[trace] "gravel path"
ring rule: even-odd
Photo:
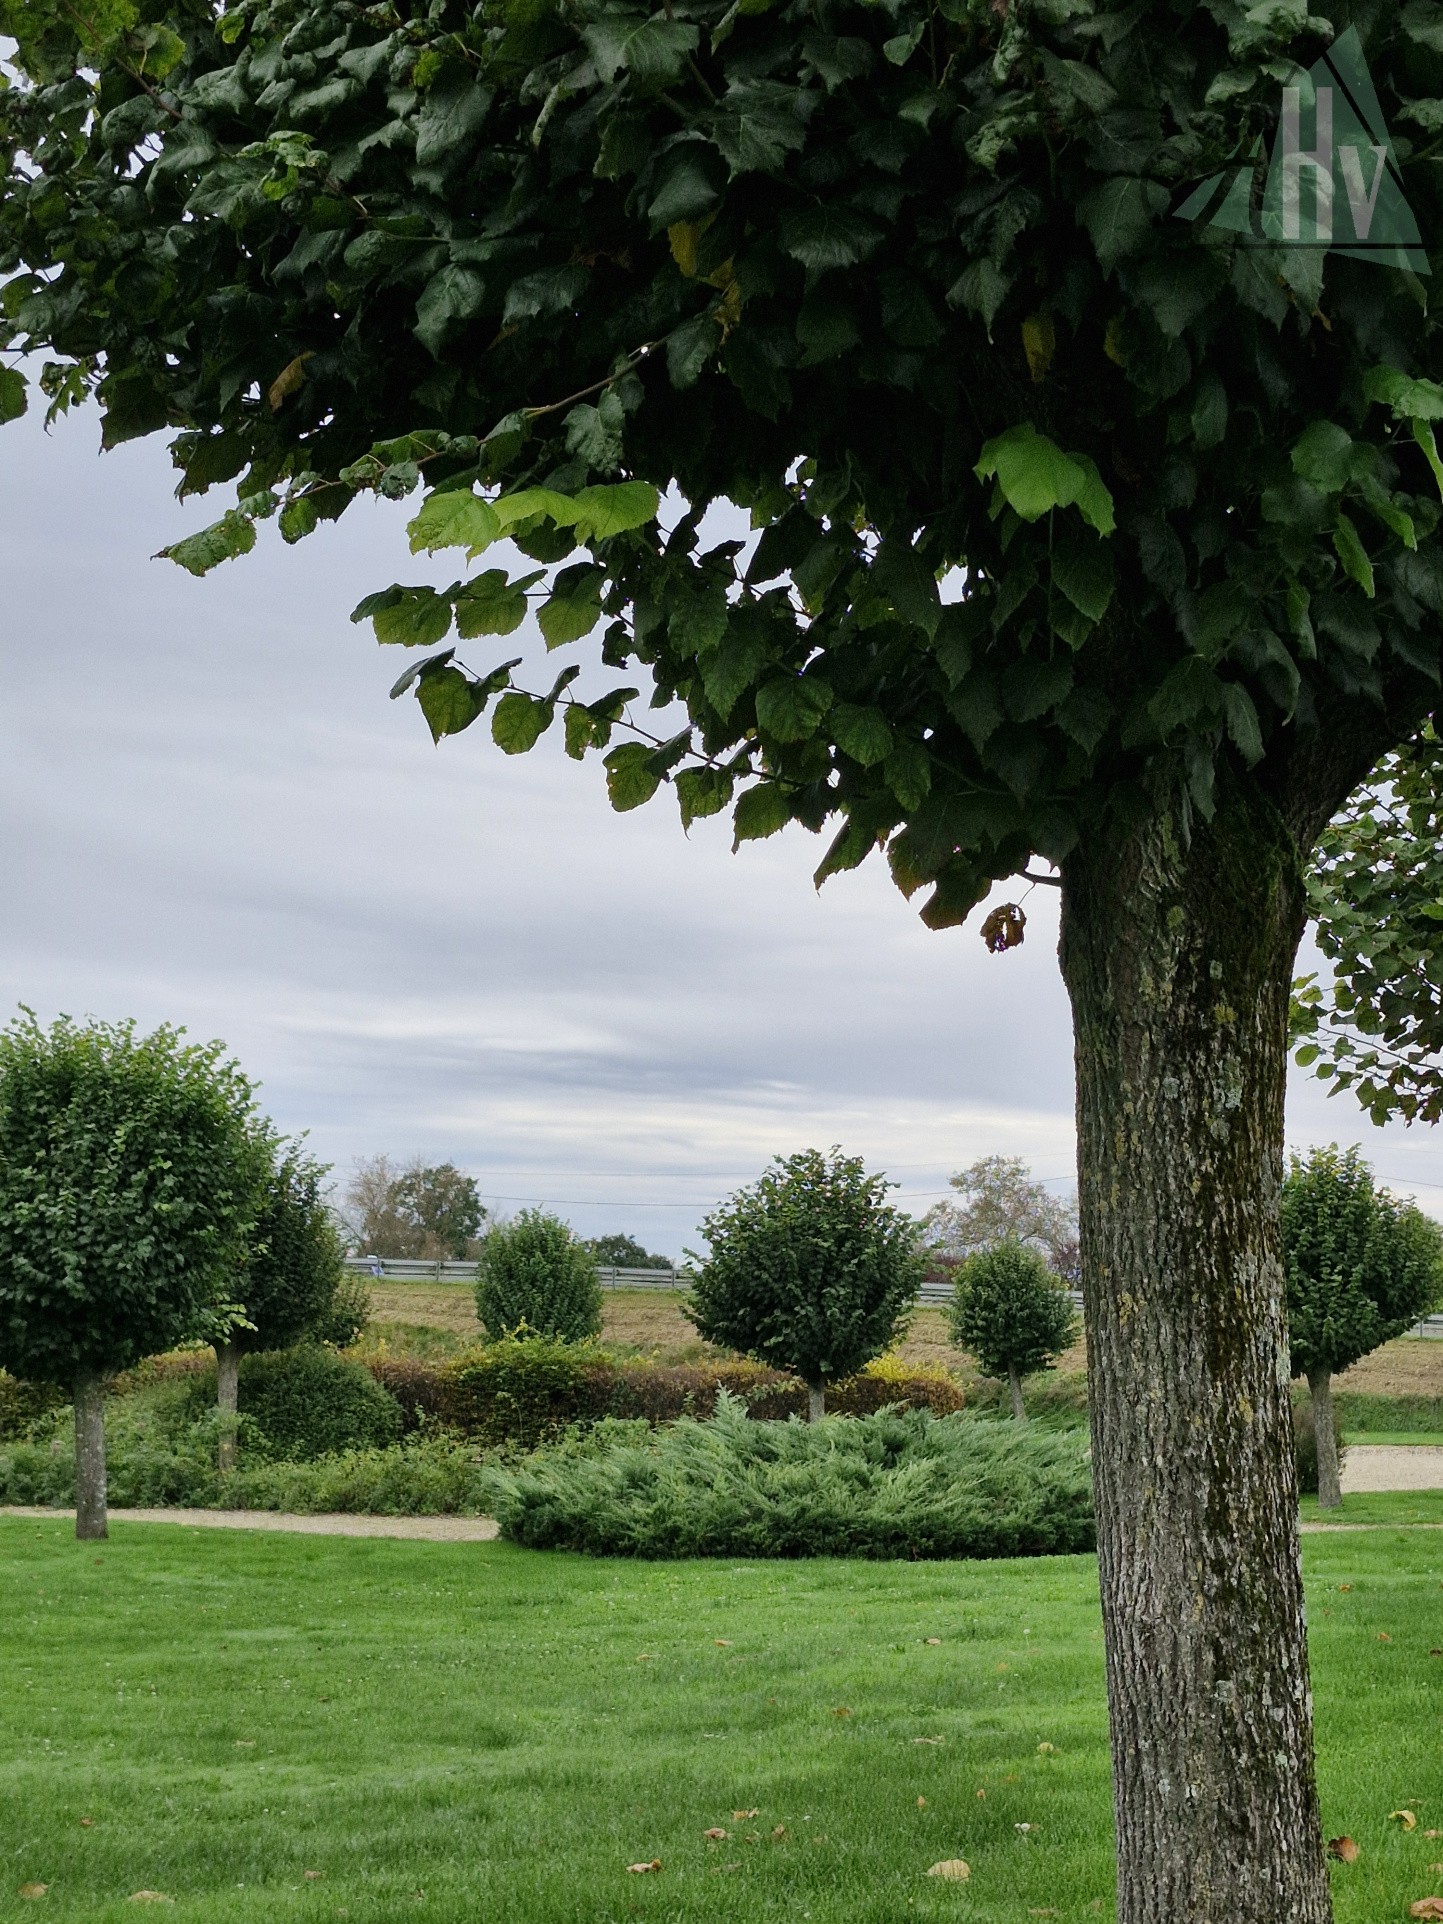
[[[1443,1446],[1356,1445],[1348,1448],[1340,1479],[1343,1494],[1396,1492],[1443,1489]]]
[[[338,1513],[292,1514],[263,1511],[233,1511],[177,1508],[111,1509],[108,1516],[115,1522],[152,1522],[193,1527],[254,1530],[324,1535],[440,1541],[490,1541],[498,1538],[498,1525],[490,1518],[446,1516],[386,1516]],[[54,1520],[74,1517],[74,1510],[0,1505],[0,1515]]]

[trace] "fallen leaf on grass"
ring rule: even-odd
[[[245,1748],[256,1747],[257,1740],[235,1740],[235,1747]]]
[[[734,1646],[732,1640],[718,1638],[713,1639],[715,1646],[722,1648],[729,1648]]]
[[[1436,1862],[1428,1866],[1429,1873],[1435,1875],[1443,1874],[1443,1862]]]
[[[1347,1863],[1356,1861],[1360,1853],[1360,1848],[1351,1836],[1345,1835],[1327,1840],[1326,1851],[1328,1856]]]
[[[929,1637],[924,1640],[927,1647],[935,1647],[940,1646],[942,1640],[937,1637]]]
[[[917,1808],[922,1809],[927,1808],[927,1800],[925,1796],[919,1795],[916,1800]]]
[[[305,1881],[317,1881],[324,1878],[325,1873],[318,1870],[306,1870],[303,1874]]]
[[[1397,1821],[1405,1831],[1410,1832],[1416,1828],[1417,1820],[1415,1813],[1407,1809],[1399,1809],[1388,1813],[1388,1821]]]
[[[38,1899],[43,1897],[48,1893],[49,1885],[38,1882],[30,1882],[19,1887],[19,1896],[23,1899]]]
[[[1409,1917],[1424,1919],[1443,1919],[1443,1898],[1434,1896],[1417,1900],[1409,1906]]]
[[[924,1745],[939,1746],[945,1744],[945,1739],[941,1737],[929,1737],[923,1736],[912,1739],[913,1743],[917,1745]]]
[[[1435,1829],[1428,1829],[1423,1832],[1424,1838],[1435,1839],[1433,1838],[1443,1837],[1443,1830]]]
[[[79,1821],[80,1827],[86,1828],[90,1828],[94,1826],[95,1820],[89,1817],[82,1817]]]
[[[718,1827],[707,1828],[703,1833],[704,1838],[711,1841],[727,1841],[729,1834],[724,1828]]]
[[[1045,1755],[1053,1755],[1057,1754],[1056,1746],[1049,1742],[1043,1741],[1038,1744],[1037,1748],[1038,1754]]]
[[[732,1814],[734,1821],[740,1822],[757,1817],[760,1813],[757,1808],[750,1809],[735,1809]]]
[[[128,1901],[133,1902],[154,1902],[171,1903],[175,1901],[173,1897],[164,1893],[148,1890],[141,1890],[132,1894]]]
[[[987,1794],[985,1788],[979,1788],[976,1792],[976,1799],[980,1801],[985,1801]]]
[[[639,1862],[630,1864],[625,1868],[629,1874],[645,1874],[662,1871],[662,1861],[657,1858],[647,1862]]]
[[[970,1867],[966,1861],[959,1858],[940,1861],[929,1868],[926,1874],[930,1877],[936,1877],[949,1881],[964,1881],[970,1878]]]
[[[786,1826],[782,1824],[778,1824],[771,1833],[773,1840],[779,1841],[785,1839],[788,1834]]]
[[[1035,1828],[1033,1824],[1029,1822],[1019,1822],[1014,1824],[1014,1828],[1018,1833],[1026,1835],[1030,1833]]]
[[[837,1717],[842,1718],[846,1718],[854,1715],[852,1710],[849,1706],[844,1705],[835,1707],[832,1714]]]
[[[1383,1632],[1379,1632],[1377,1636],[1376,1640],[1385,1643],[1391,1643],[1393,1639],[1389,1633]]]
[[[1354,1586],[1349,1583],[1337,1585],[1338,1592],[1343,1593],[1350,1592]]]
[[[1443,1647],[1435,1647],[1430,1649],[1429,1653],[1430,1657],[1443,1657]]]
[[[635,1660],[641,1662],[654,1660],[654,1653],[640,1653]]]

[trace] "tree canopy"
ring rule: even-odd
[[[0,97],[0,268],[9,341],[51,355],[40,380],[55,407],[97,393],[108,443],[169,428],[185,494],[237,478],[237,505],[171,554],[197,572],[252,546],[264,519],[295,541],[362,491],[430,494],[412,524],[413,548],[480,554],[506,534],[536,566],[517,578],[490,566],[447,589],[382,587],[360,607],[384,643],[450,645],[407,675],[436,734],[455,732],[495,700],[492,733],[509,753],[529,747],[564,707],[567,750],[606,749],[634,691],[619,682],[582,703],[569,665],[550,691],[511,688],[512,663],[470,671],[452,649],[519,625],[532,598],[550,647],[603,629],[602,662],[642,667],[680,724],[609,747],[611,798],[630,808],[671,780],[686,820],[734,805],[738,840],[841,817],[819,877],[886,845],[895,879],[942,927],[1033,854],[1061,860],[1108,802],[1158,781],[1206,819],[1222,768],[1262,768],[1271,788],[1359,750],[1357,714],[1389,703],[1361,770],[1423,714],[1438,679],[1439,509],[1435,321],[1418,277],[1304,247],[1271,249],[1168,209],[1266,131],[1287,57],[1311,61],[1333,29],[1290,2],[1113,10],[1082,0],[1000,10],[979,0],[739,4],[684,0],[651,17],[620,0],[391,4],[106,5],[83,17],[48,0],[4,0],[0,28],[18,37],[17,83]],[[1434,0],[1356,17],[1417,218],[1443,226],[1437,173],[1421,163],[1443,56]],[[704,510],[723,498],[749,510],[758,541],[705,543]],[[23,376],[6,372],[5,410],[24,405]]]
[[[1021,1377],[1049,1367],[1076,1336],[1077,1316],[1057,1278],[1037,1249],[1013,1235],[993,1239],[968,1256],[959,1270],[947,1315],[953,1339],[972,1353],[984,1374],[1008,1380],[1015,1417],[1024,1419]]]
[[[507,1221],[494,1223],[482,1241],[477,1267],[476,1302],[478,1319],[491,1343],[515,1335],[579,1342],[600,1334],[602,1293],[592,1252],[559,1217],[541,1208],[529,1208]]]
[[[1300,1041],[1296,1060],[1339,1091],[1350,1088],[1377,1125],[1393,1117],[1436,1124],[1443,1116],[1443,779],[1443,753],[1432,725],[1382,762],[1323,834],[1309,878],[1309,900],[1319,948],[1330,966],[1329,977],[1305,976],[1294,987],[1294,1030]]]
[[[384,1257],[458,1261],[477,1254],[479,1232],[487,1214],[473,1179],[450,1163],[427,1165],[419,1156],[398,1167],[382,1155],[358,1162],[345,1192],[349,1230],[361,1253]]]
[[[1443,1291],[1443,1230],[1415,1207],[1378,1188],[1358,1149],[1331,1145],[1292,1160],[1283,1191],[1282,1218],[1287,1269],[1289,1331],[1292,1369],[1298,1376],[1340,1371],[1406,1330],[1435,1307]]]
[[[1042,1182],[1033,1179],[1027,1164],[1020,1158],[988,1155],[948,1179],[956,1195],[932,1206],[923,1221],[929,1247],[948,1260],[963,1261],[982,1250],[1010,1239],[1042,1250],[1053,1268],[1072,1281],[1076,1268],[1078,1228],[1075,1197],[1053,1195]]]
[[[862,1161],[834,1149],[829,1156],[813,1149],[775,1160],[756,1183],[740,1190],[700,1225],[711,1250],[697,1277],[687,1313],[703,1338],[799,1375],[811,1388],[813,1418],[822,1413],[826,1384],[849,1376],[887,1349],[904,1328],[913,1308],[924,1268],[916,1224],[884,1199],[890,1184],[881,1175],[868,1175]]]
[[[266,1136],[268,1162],[246,1268],[234,1286],[250,1327],[237,1327],[232,1337],[240,1349],[283,1349],[323,1327],[330,1316],[345,1273],[340,1239],[323,1195],[328,1170],[298,1144],[279,1142]]]
[[[219,1043],[197,1046],[166,1026],[142,1037],[131,1023],[80,1025],[63,1016],[46,1029],[28,1012],[0,1032],[0,1363],[16,1375],[71,1386],[81,1375],[110,1373],[189,1338],[207,1339],[217,1312],[237,1303],[266,1168],[251,1121],[253,1089]]]

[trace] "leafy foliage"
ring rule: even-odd
[[[383,1155],[358,1161],[346,1190],[347,1223],[352,1239],[361,1253],[383,1257],[463,1260],[476,1254],[478,1235],[487,1213],[479,1198],[474,1179],[448,1163],[432,1166],[415,1157],[399,1168]]]
[[[914,1222],[885,1202],[886,1179],[867,1175],[862,1161],[834,1149],[830,1157],[813,1150],[776,1160],[755,1185],[742,1190],[702,1221],[711,1254],[699,1273],[687,1313],[704,1339],[793,1373],[815,1388],[851,1375],[889,1347],[901,1331],[914,1304],[923,1269]]]
[[[108,1373],[205,1331],[220,1307],[230,1302],[247,1260],[266,1165],[264,1151],[251,1122],[252,1088],[219,1043],[192,1045],[168,1027],[140,1037],[132,1024],[80,1026],[63,1016],[46,1030],[27,1012],[0,1033],[0,1361],[17,1376],[68,1384],[81,1372]]]
[[[1011,1237],[985,1247],[965,1260],[958,1274],[947,1316],[954,1340],[971,1352],[984,1372],[992,1376],[1026,1375],[1047,1367],[1075,1337],[1078,1322],[1073,1307],[1043,1258],[1033,1249]]]
[[[504,1535],[525,1546],[652,1558],[846,1556],[914,1558],[1043,1554],[1082,1550],[1093,1544],[1091,1497],[1080,1434],[1033,1435],[984,1419],[886,1411],[863,1419],[834,1418],[815,1425],[750,1423],[741,1403],[723,1394],[715,1415],[704,1423],[686,1419],[656,1434],[632,1424],[601,1425],[586,1437],[491,1475],[492,1501]]]
[[[350,1272],[342,1272],[328,1305],[309,1331],[315,1341],[343,1350],[358,1340],[369,1327],[372,1307],[370,1291],[363,1279]]]
[[[940,1256],[959,1262],[1000,1242],[1011,1240],[1039,1248],[1059,1274],[1075,1269],[1078,1227],[1075,1197],[1053,1196],[1044,1184],[1033,1179],[1026,1163],[1020,1158],[989,1155],[948,1179],[959,1198],[940,1201],[928,1211],[923,1224],[929,1247]]]
[[[541,1208],[522,1210],[513,1221],[494,1224],[483,1241],[478,1261],[476,1295],[478,1321],[492,1340],[508,1335],[557,1338],[575,1344],[599,1335],[601,1323],[601,1291],[592,1254],[563,1221]]]
[[[352,1340],[360,1325],[352,1326],[352,1313],[336,1299],[348,1285],[340,1240],[322,1193],[327,1169],[295,1144],[276,1144],[266,1134],[265,1147],[270,1165],[262,1185],[248,1265],[238,1288],[250,1327],[237,1327],[232,1337],[243,1349],[285,1350],[305,1336],[344,1329],[343,1340]]]
[[[239,1375],[239,1411],[248,1420],[253,1448],[266,1455],[303,1459],[354,1448],[378,1447],[396,1440],[403,1426],[398,1403],[362,1364],[341,1357],[328,1347],[307,1343],[286,1350],[250,1353],[241,1359]],[[215,1399],[215,1381],[212,1373],[196,1382],[188,1408],[193,1417]]]
[[[587,1245],[596,1263],[604,1267],[663,1269],[670,1270],[673,1266],[670,1258],[649,1253],[637,1239],[623,1232],[591,1239]]]
[[[1443,763],[1438,737],[1431,724],[1381,763],[1327,830],[1317,849],[1308,884],[1319,947],[1331,966],[1330,982],[1307,976],[1294,985],[1293,1027],[1301,1041],[1296,1060],[1338,1090],[1350,1088],[1377,1125],[1393,1117],[1435,1123],[1443,1118]]]
[[[55,409],[97,392],[108,444],[169,428],[185,494],[235,479],[236,505],[172,554],[197,572],[251,548],[265,519],[294,542],[364,491],[424,498],[410,525],[415,548],[481,557],[505,537],[537,567],[378,591],[356,610],[386,643],[438,649],[403,676],[438,739],[492,711],[498,745],[522,753],[564,712],[568,753],[604,752],[617,808],[675,786],[684,821],[733,806],[737,840],[837,821],[818,879],[885,845],[896,881],[943,927],[1033,854],[1061,861],[1110,800],[1160,792],[1209,817],[1219,776],[1287,785],[1298,739],[1374,703],[1379,746],[1408,733],[1440,680],[1436,324],[1416,279],[1314,249],[1261,255],[1242,237],[1167,212],[1267,130],[1281,76],[1332,30],[1299,7],[1113,10],[1089,0],[1001,11],[983,0],[748,7],[694,0],[651,17],[616,0],[570,9],[243,2],[223,15],[171,0],[143,24],[124,4],[79,15],[49,0],[6,0],[1,22],[21,43],[0,107],[2,324],[11,343],[51,355],[40,380]],[[511,662],[472,672],[456,654],[466,638],[513,631],[531,598],[551,647],[599,633],[604,666],[638,665],[686,721],[669,735],[629,722],[633,687],[517,689]],[[1357,26],[1390,125],[1424,124],[1443,83],[1427,4],[1342,13]],[[1443,226],[1443,190],[1418,138],[1397,132],[1393,147],[1424,232]],[[700,545],[702,511],[723,498],[749,511],[757,540]],[[19,413],[26,395],[8,373],[0,413]]]
[[[1417,1209],[1376,1188],[1371,1173],[1356,1147],[1343,1152],[1332,1145],[1292,1159],[1282,1195],[1282,1226],[1287,1275],[1289,1336],[1293,1374],[1307,1374],[1319,1369],[1338,1372],[1407,1329],[1443,1298],[1443,1230]]]

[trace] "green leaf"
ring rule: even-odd
[[[583,30],[582,37],[590,51],[601,83],[608,86],[623,69],[644,86],[659,88],[671,85],[684,71],[688,54],[694,54],[699,44],[699,27],[658,14],[648,19],[633,15],[606,15]]]
[[[468,676],[450,665],[420,675],[417,698],[431,731],[433,742],[438,743],[445,736],[458,733],[470,726],[485,707],[485,698],[479,695],[478,685]]]
[[[1115,529],[1112,497],[1089,456],[1064,454],[1049,438],[1038,433],[1031,423],[1023,423],[986,443],[974,470],[980,480],[995,476],[1006,501],[1023,520],[1034,521],[1058,506],[1075,505],[1088,523],[1103,535],[1110,535]]]
[[[1168,207],[1168,191],[1158,183],[1124,175],[1107,180],[1078,202],[1077,219],[1089,232],[1104,275],[1110,274],[1118,261],[1137,251],[1154,223]]]
[[[1373,598],[1375,594],[1374,574],[1372,565],[1354,524],[1346,514],[1340,512],[1334,529],[1333,544],[1346,572],[1362,589],[1366,596]]]
[[[792,804],[789,792],[776,782],[764,781],[744,791],[737,803],[733,814],[734,834],[733,851],[744,841],[769,837],[785,826],[792,819]]]
[[[787,155],[803,147],[805,118],[813,96],[783,84],[765,80],[733,81],[712,121],[712,137],[729,164],[733,176],[752,171],[772,172],[782,167]]]
[[[502,695],[492,720],[492,738],[508,756],[529,751],[555,718],[552,704],[518,691],[512,691]]]
[[[396,700],[409,690],[424,674],[440,667],[451,661],[455,653],[454,647],[449,647],[440,653],[408,666],[389,690],[389,699]]]
[[[710,311],[680,325],[667,336],[666,346],[668,375],[672,386],[680,391],[694,385],[707,361],[715,354],[721,343],[721,330]]]
[[[407,527],[412,553],[433,552],[447,548],[464,548],[469,558],[475,558],[502,535],[501,521],[492,506],[469,489],[456,489],[431,494]]]
[[[429,646],[445,637],[451,627],[452,611],[450,602],[430,587],[393,587],[367,597],[352,611],[351,620],[358,623],[370,618],[378,641],[386,645]]]
[[[485,301],[485,282],[474,267],[447,263],[430,279],[417,301],[414,333],[433,356],[439,358],[449,337],[459,325],[479,314]]]
[[[196,576],[202,576],[225,560],[250,552],[255,547],[256,533],[252,518],[233,508],[217,523],[160,551],[165,558],[171,559]]]
[[[1094,622],[1100,621],[1110,604],[1115,588],[1115,573],[1111,551],[1101,539],[1077,531],[1055,541],[1050,563],[1053,583],[1078,610]]]
[[[1306,481],[1324,493],[1338,493],[1346,486],[1350,477],[1349,458],[1354,445],[1351,437],[1344,428],[1330,421],[1316,421],[1308,427],[1293,448],[1291,459],[1293,469]]]
[[[1389,405],[1396,418],[1429,421],[1443,420],[1443,387],[1431,380],[1409,377],[1390,367],[1378,366],[1368,371],[1363,380],[1363,391],[1368,400]]]
[[[809,677],[785,676],[766,683],[758,692],[756,698],[757,723],[762,732],[781,742],[801,741],[813,735],[832,702],[832,690],[825,682]]]
[[[783,214],[778,227],[783,248],[814,275],[859,263],[870,257],[882,240],[884,228],[869,216],[851,207],[816,204]]]
[[[970,264],[949,290],[946,298],[951,306],[965,306],[982,317],[989,339],[996,314],[1011,285],[1011,277],[1006,275],[990,260],[984,259]]]
[[[736,778],[726,770],[703,767],[681,770],[674,778],[684,830],[689,828],[693,821],[718,814],[730,804]]]
[[[606,577],[605,570],[583,563],[561,571],[556,578],[549,598],[539,611],[538,624],[549,649],[575,641],[590,633],[601,617],[600,595]]]
[[[493,97],[491,91],[467,74],[459,74],[437,83],[429,89],[415,118],[416,140],[415,158],[418,166],[428,167],[464,158],[483,125]]]
[[[899,67],[905,66],[920,43],[926,28],[926,20],[919,20],[909,31],[884,41],[882,48],[883,56],[889,63]]]
[[[1439,456],[1431,423],[1421,419],[1414,419],[1411,424],[1413,436],[1429,465],[1441,495],[1443,495],[1443,462]]]
[[[752,626],[732,621],[718,647],[703,660],[701,667],[702,683],[707,698],[725,720],[730,715],[740,697],[754,682],[767,658],[765,642]]]
[[[26,413],[28,405],[28,385],[24,376],[16,369],[0,366],[0,425],[19,418]]]
[[[660,786],[662,777],[652,764],[653,751],[646,743],[627,742],[610,751],[604,758],[608,793],[612,807],[619,812],[627,812],[649,801]]]
[[[1228,734],[1248,768],[1255,765],[1263,758],[1264,748],[1256,706],[1246,688],[1239,684],[1230,682],[1223,685],[1224,715]]]
[[[1201,656],[1195,654],[1186,657],[1172,668],[1148,704],[1148,710],[1160,733],[1165,736],[1178,726],[1188,728],[1200,720],[1216,720],[1224,701],[1223,686],[1210,664]]]
[[[910,813],[920,807],[930,791],[931,781],[931,766],[929,754],[924,744],[918,740],[903,738],[896,743],[883,764],[883,773],[890,789],[903,809]]]
[[[936,633],[942,617],[940,593],[934,571],[908,541],[900,537],[889,537],[883,541],[870,575],[870,582],[903,620],[921,629],[930,641]]]
[[[840,750],[863,767],[869,767],[886,759],[894,745],[893,731],[882,712],[877,707],[836,702],[830,711],[829,728],[832,739]]]
[[[649,483],[634,481],[597,485],[582,489],[573,499],[577,536],[583,542],[604,539],[645,525],[656,518],[660,507],[660,497],[656,488]]]
[[[503,569],[490,569],[468,581],[455,597],[456,632],[464,640],[490,634],[502,635],[512,633],[525,618],[527,607],[526,588],[542,577],[538,571],[513,584]]]
[[[1200,449],[1207,450],[1220,445],[1226,434],[1229,410],[1226,388],[1217,375],[1208,375],[1200,382],[1191,412],[1191,424],[1196,442]]]

